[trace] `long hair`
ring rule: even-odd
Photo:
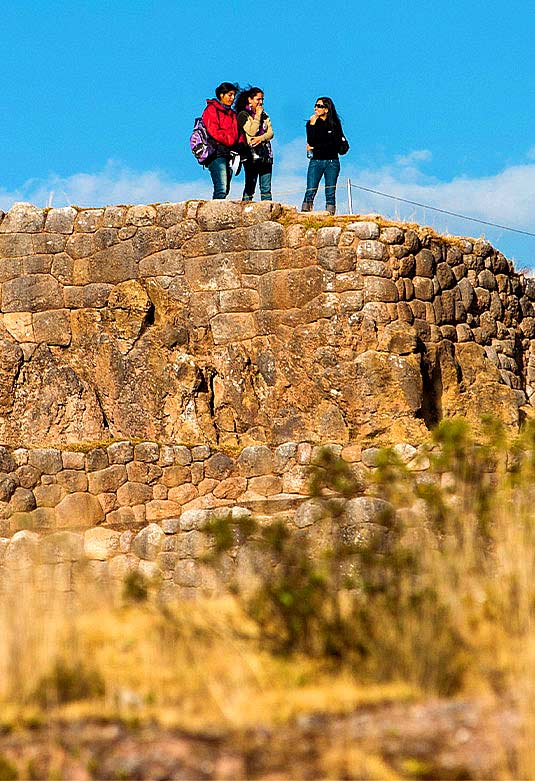
[[[238,114],[241,111],[245,110],[248,105],[248,99],[253,98],[256,94],[260,93],[264,94],[264,92],[261,88],[257,87],[249,87],[239,92],[234,105],[235,110]]]
[[[336,130],[342,130],[341,120],[336,110],[334,103],[331,98],[325,96],[317,98],[316,103],[320,101],[328,107],[328,113],[326,118],[326,122],[329,128]]]

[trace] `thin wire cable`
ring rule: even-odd
[[[351,183],[351,187],[388,198],[399,201],[422,208],[432,210],[447,215],[501,229],[533,237],[535,237],[535,233],[524,230],[511,227],[457,213],[404,198],[386,193],[370,188],[364,186]]]
[[[360,185],[355,184],[351,182],[350,187],[405,203],[425,209],[429,209],[433,211],[480,224],[496,228],[529,236],[535,238],[535,233],[472,217],[462,214],[418,202],[398,196],[390,194]],[[277,191],[272,194],[279,196],[288,195],[303,192],[305,188],[282,191]],[[345,185],[338,184],[334,186],[324,187],[324,189],[345,189]]]

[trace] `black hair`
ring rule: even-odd
[[[216,87],[215,92],[217,99],[220,99],[221,96],[231,91],[238,92],[239,88],[237,84],[229,82],[223,82]]]
[[[336,110],[334,103],[331,98],[325,96],[317,98],[316,103],[320,101],[327,106],[328,110],[326,121],[328,126],[333,129],[340,130],[341,132],[341,120]]]
[[[253,97],[259,93],[264,94],[264,90],[258,87],[248,87],[240,91],[236,99],[235,104],[235,110],[238,114],[246,108],[248,104],[248,99]]]

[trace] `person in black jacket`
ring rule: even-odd
[[[302,211],[312,211],[314,200],[321,178],[325,178],[326,210],[331,214],[335,214],[336,208],[336,186],[340,170],[339,151],[343,135],[341,123],[332,100],[328,97],[320,97],[315,104],[314,113],[306,124],[307,142],[307,153],[310,158],[307,176],[307,187],[302,206]]]

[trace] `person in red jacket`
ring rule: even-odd
[[[203,122],[208,133],[215,142],[216,150],[212,160],[206,165],[210,172],[214,188],[213,199],[225,199],[229,192],[232,172],[230,166],[231,152],[237,151],[240,133],[238,127],[237,116],[232,107],[237,91],[237,86],[229,82],[223,82],[215,89],[216,99],[207,99],[207,106],[202,115]]]

